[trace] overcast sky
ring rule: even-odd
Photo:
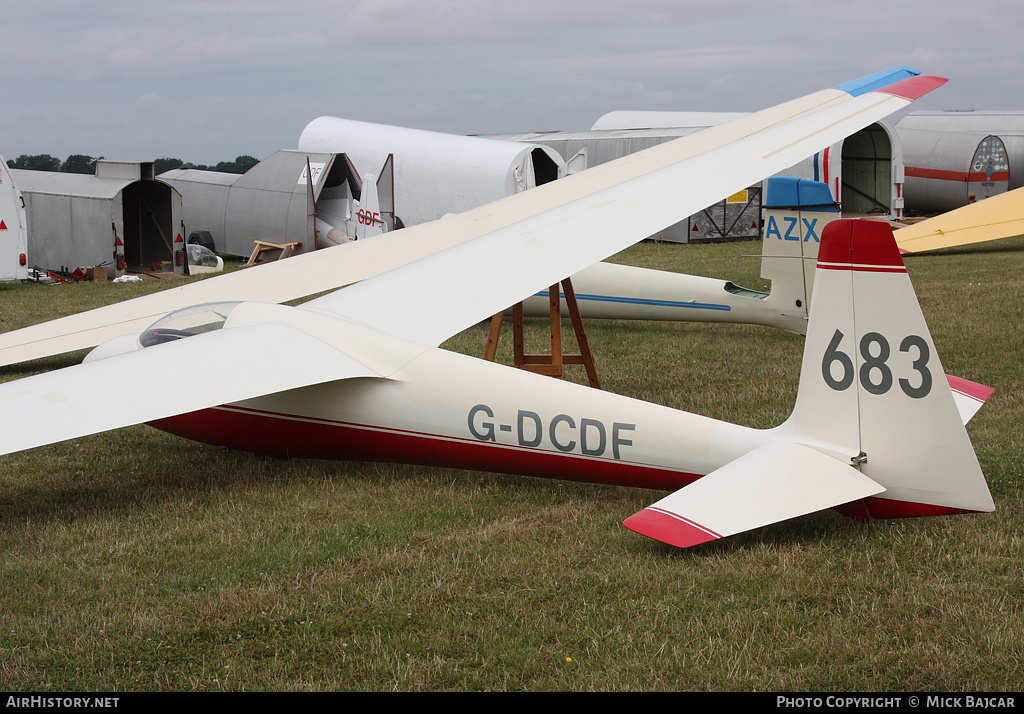
[[[302,129],[311,119],[326,115],[462,134],[585,129],[611,110],[752,111],[897,64],[949,78],[949,83],[913,105],[915,109],[1024,109],[1024,4],[1019,0],[760,0],[365,0],[159,0],[0,0],[4,18],[0,152],[7,158],[44,152],[64,160],[70,153],[137,161],[168,157],[212,165],[246,153],[262,159],[282,148],[295,148]]]

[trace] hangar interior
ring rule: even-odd
[[[174,244],[175,230],[171,196],[173,189],[163,182],[140,180],[124,187],[121,192],[122,204],[124,259],[130,271],[151,271],[156,264],[175,266]]]
[[[902,177],[893,177],[893,137],[877,123],[849,137],[843,142],[841,155],[842,163],[841,194],[843,214],[862,214],[880,213],[886,215],[895,215],[893,184],[902,183]]]

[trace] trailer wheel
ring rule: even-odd
[[[203,246],[211,251],[215,252],[215,244],[211,233],[207,230],[198,230],[190,233],[187,242],[189,244],[198,244]]]

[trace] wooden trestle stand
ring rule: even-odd
[[[551,345],[550,354],[525,354],[523,331],[523,309],[521,301],[512,308],[514,367],[562,379],[564,365],[584,365],[591,387],[600,389],[596,368],[586,335],[571,281],[567,278],[561,282],[561,291],[566,302],[580,352],[575,354],[564,354],[562,347],[561,312],[561,297],[558,283],[549,288]],[[494,361],[504,316],[504,312],[493,315],[485,352],[485,360]]]

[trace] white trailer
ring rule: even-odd
[[[906,164],[905,196],[908,209],[922,213],[944,213],[1005,192],[1010,189],[1010,162],[1005,144],[1000,137],[969,132],[942,131],[903,128],[900,132]]]
[[[27,279],[29,274],[28,257],[27,219],[24,199],[3,157],[0,155],[0,281],[14,281]]]
[[[846,215],[870,214],[895,220],[903,218],[903,184],[905,179],[902,149],[896,131],[888,122],[880,121],[779,174],[826,183]],[[587,131],[493,135],[489,138],[544,145],[554,148],[564,159],[585,152],[587,166],[594,166],[746,115],[739,113],[617,111],[604,115]],[[660,233],[659,239],[677,242],[754,238],[760,237],[760,224],[747,219],[760,215],[762,185],[757,185],[721,204],[717,204]]]
[[[356,165],[365,169],[380,166],[391,156],[394,162],[394,212],[403,225],[414,225],[439,218],[446,214],[463,212],[559,178],[567,172],[565,163],[553,149],[536,144],[520,145],[481,137],[463,136],[349,120],[335,117],[320,117],[309,123],[302,132],[298,144],[299,151],[326,152],[344,152]]]
[[[1001,139],[1007,153],[1008,164],[1011,169],[1009,177],[1009,190],[1024,187],[1024,127],[1024,111],[964,110],[948,110],[944,111],[915,111],[904,116],[896,125],[897,132],[902,134],[903,130],[922,130],[979,135],[979,139],[988,135],[993,135]]]

